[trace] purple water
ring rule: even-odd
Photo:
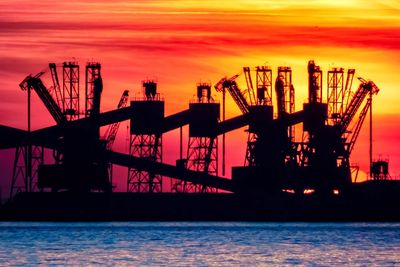
[[[264,266],[301,265],[309,266],[324,265],[369,266],[373,265],[386,266],[400,265],[400,223],[349,223],[343,224],[317,223],[231,223],[143,222],[111,223],[30,223],[2,222],[0,226],[0,262],[1,266],[16,265],[80,265],[145,266],[247,266],[260,265]]]

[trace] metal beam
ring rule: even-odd
[[[65,123],[65,125],[57,125],[44,128],[31,132],[32,143],[36,145],[42,145],[49,148],[54,148],[58,142],[58,138],[68,129],[75,127],[83,127],[91,124],[99,127],[118,122],[130,119],[132,118],[132,107],[128,107],[103,113],[98,116],[85,118]],[[23,144],[27,137],[27,131],[0,125],[0,133],[2,137],[0,141],[0,149],[14,148],[19,145]],[[220,135],[243,127],[249,124],[249,114],[243,114],[219,123],[217,135]],[[189,110],[186,110],[169,116],[164,119],[164,124],[162,130],[163,133],[179,128],[189,123]],[[294,125],[303,121],[304,119],[304,111],[300,111],[293,113],[279,119],[276,121],[281,121],[288,126]]]
[[[189,124],[190,114],[189,109],[177,113],[166,117],[165,116],[162,131],[162,133],[165,133],[172,130],[179,128],[188,124]]]
[[[208,186],[232,192],[234,192],[234,186],[232,181],[224,178],[190,170],[184,168],[180,168],[175,166],[145,159],[116,152],[107,151],[106,155],[110,163],[122,166],[135,168],[135,169],[159,174],[165,176],[201,185]]]
[[[0,149],[16,148],[17,146],[21,146],[26,144],[27,136],[28,136],[27,131],[7,126],[1,125],[0,126],[0,137],[1,135],[0,142]]]
[[[221,122],[218,125],[218,129],[217,134],[219,135],[238,129],[245,126],[249,124],[249,115],[247,112],[246,114],[240,115],[236,117],[231,118]]]

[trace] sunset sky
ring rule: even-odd
[[[372,80],[382,89],[374,101],[374,157],[389,158],[393,176],[400,172],[400,153],[398,149],[400,138],[400,75],[400,1],[355,0],[317,1],[296,1],[292,0],[274,1],[263,0],[201,1],[172,0],[158,1],[147,0],[129,1],[84,1],[80,0],[58,1],[44,0],[40,1],[2,0],[0,6],[0,124],[26,129],[26,95],[17,86],[27,74],[35,74],[46,68],[49,62],[78,61],[83,68],[88,60],[101,61],[104,86],[101,111],[115,109],[123,89],[129,89],[132,97],[141,90],[140,81],[147,78],[156,79],[159,85],[159,91],[165,98],[167,115],[186,109],[195,92],[196,83],[203,81],[215,84],[220,78],[240,73],[243,66],[270,65],[276,75],[277,66],[291,66],[293,70],[293,81],[296,92],[296,110],[300,109],[307,96],[307,61],[312,58],[324,70],[324,86],[326,86],[326,71],[332,67],[356,68],[356,76]],[[243,164],[246,138],[245,132],[241,129],[228,136],[228,166]],[[362,133],[352,159],[354,163],[359,163],[364,173],[368,168],[368,152],[367,133]],[[34,129],[55,124],[36,96],[34,100],[33,125]],[[164,159],[171,164],[179,155],[176,143],[177,132],[171,132],[164,136]],[[6,185],[11,178],[12,152],[1,153],[1,184]],[[122,123],[115,149],[126,153],[126,123]],[[239,115],[240,111],[229,97],[227,111],[228,117]],[[120,190],[125,190],[126,171],[120,170],[121,176],[117,182]],[[214,91],[216,100],[222,98]],[[243,88],[245,81],[239,79]]]

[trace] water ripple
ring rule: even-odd
[[[151,222],[101,223],[57,223],[1,222],[0,227],[0,265],[98,265],[121,266],[250,266],[290,266],[294,265],[307,266],[321,266],[342,265],[361,266],[380,265],[389,266],[400,265],[400,223],[349,223],[345,224],[313,223],[228,223]]]

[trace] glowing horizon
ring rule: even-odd
[[[214,1],[173,0],[167,1],[79,1],[57,2],[46,0],[38,2],[20,0],[0,2],[0,124],[21,128],[26,128],[26,110],[24,93],[19,90],[18,84],[26,75],[38,73],[50,62],[61,62],[75,59],[83,66],[87,60],[101,61],[104,84],[102,111],[114,109],[123,90],[129,88],[132,94],[141,90],[140,83],[143,79],[153,78],[158,81],[160,93],[164,94],[167,115],[186,109],[189,101],[195,93],[195,84],[200,81],[215,83],[221,78],[239,73],[244,66],[270,65],[275,78],[277,66],[291,66],[293,70],[293,83],[296,90],[296,111],[300,108],[307,96],[307,60],[314,59],[324,72],[324,86],[326,86],[326,72],[332,67],[356,68],[356,75],[373,81],[382,89],[374,101],[375,126],[374,131],[376,157],[380,154],[389,154],[394,172],[400,172],[400,155],[396,150],[399,140],[397,134],[400,115],[400,95],[397,90],[400,79],[398,74],[400,58],[400,4],[396,1],[371,1],[367,3],[359,0],[337,1],[296,1],[240,0],[222,4]],[[52,119],[37,98],[34,102],[33,127],[38,128],[53,124]],[[359,162],[364,172],[368,167],[364,159],[367,137],[362,133],[353,156],[353,162]],[[167,133],[166,138],[165,158],[171,162],[177,157],[175,143],[169,140],[176,137],[176,133]],[[234,103],[228,98],[228,118],[240,114]],[[121,128],[115,148],[123,151],[125,130]],[[244,158],[243,154],[229,161],[233,164],[242,164]],[[245,140],[243,132],[239,131],[231,135]],[[244,148],[234,148],[244,152]],[[359,84],[354,83],[353,89]]]

